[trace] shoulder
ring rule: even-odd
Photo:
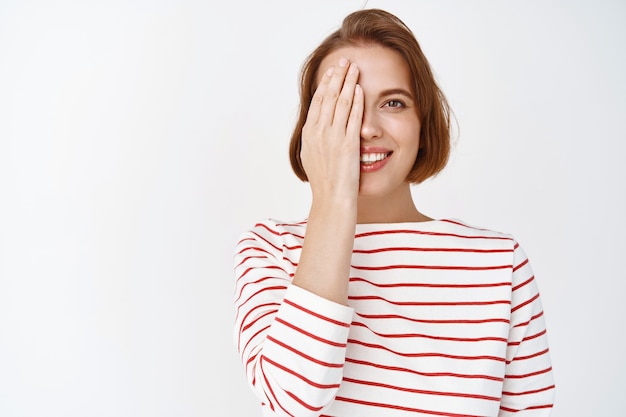
[[[468,243],[473,242],[473,244],[486,244],[490,246],[506,249],[509,251],[515,251],[519,248],[519,244],[512,234],[490,228],[469,223],[465,221],[457,219],[442,219],[439,223],[443,233],[448,233],[452,236],[457,236]]]
[[[283,221],[269,218],[258,222],[248,230],[242,233],[240,237],[239,244],[252,244],[272,247],[276,250],[283,250],[285,246],[297,244],[301,244],[304,237],[306,226],[306,220],[288,221]]]
[[[527,270],[527,274],[531,275],[528,257],[516,238],[512,234],[470,224],[466,222],[456,219],[448,219],[441,222],[454,233],[466,237],[465,241],[467,245],[475,248],[480,247],[484,249],[488,248],[488,252],[495,253],[509,254],[513,272],[519,271],[524,266]]]
[[[268,237],[285,236],[304,236],[307,222],[306,220],[288,221],[283,221],[269,218],[271,219],[265,219],[256,223],[248,232]]]
[[[482,237],[489,238],[509,240],[514,240],[514,238],[511,234],[485,227],[475,225],[459,219],[443,219],[438,222],[442,228],[468,236]]]
[[[491,229],[470,224],[461,220],[451,218],[412,223],[368,224],[357,224],[355,245],[360,249],[374,247],[411,247],[449,249],[458,249],[469,252],[476,250],[483,252],[512,252],[516,246],[516,241],[511,235]]]

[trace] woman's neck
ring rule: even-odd
[[[389,194],[382,196],[359,196],[357,207],[357,223],[395,223],[428,221],[433,219],[418,211],[413,200],[409,184],[406,184],[406,187],[402,187]]]

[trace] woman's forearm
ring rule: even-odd
[[[356,202],[349,201],[329,202],[325,201],[324,203],[313,202],[308,220],[303,247],[299,263],[293,280],[293,284],[332,301],[342,304],[347,304],[348,285],[351,255],[353,247],[356,222]]]

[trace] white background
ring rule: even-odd
[[[304,57],[351,12],[362,7],[363,1],[101,1],[3,0],[0,4],[0,417],[169,416],[259,416],[232,343],[232,252],[239,234],[267,216],[289,221],[307,216],[309,189],[289,171],[287,146],[297,106],[297,74]],[[414,189],[419,208],[432,217],[456,217],[473,224],[514,234],[529,255],[543,295],[557,387],[554,417],[615,416],[623,412],[626,366],[624,357],[626,196],[624,158],[626,99],[626,4],[620,1],[369,1],[366,7],[383,7],[401,17],[415,32],[457,117],[459,129],[449,167],[439,176]]]

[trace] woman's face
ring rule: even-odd
[[[394,193],[404,192],[410,187],[406,179],[415,162],[419,148],[420,122],[411,86],[411,76],[407,65],[401,55],[390,49],[377,45],[372,46],[341,48],[332,52],[322,61],[318,73],[323,75],[329,67],[337,64],[341,57],[345,57],[358,66],[360,75],[358,81],[364,92],[364,111],[361,129],[361,170],[359,196],[368,197],[393,197]]]

